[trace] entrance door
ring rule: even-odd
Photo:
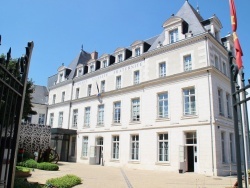
[[[96,153],[96,164],[104,165],[103,164],[103,137],[98,137],[96,140],[95,155]]]
[[[194,147],[192,146],[187,146],[187,171],[190,172],[194,172]]]

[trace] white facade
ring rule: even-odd
[[[47,124],[55,128],[69,129],[78,131],[76,135],[71,135],[67,144],[68,160],[83,163],[113,166],[125,166],[140,169],[154,169],[170,171],[176,171],[180,170],[215,175],[224,175],[229,174],[229,168],[235,169],[235,157],[234,134],[231,106],[231,94],[227,50],[217,38],[219,33],[205,31],[197,34],[183,33],[184,18],[177,16],[164,22],[164,31],[154,42],[142,41],[135,41],[127,51],[130,56],[125,57],[126,48],[121,48],[121,54],[118,48],[112,56],[104,55],[100,59],[94,58],[87,62],[80,62],[85,66],[75,66],[74,74],[72,78],[58,80],[49,86],[49,100]],[[196,16],[186,1],[179,13],[185,9]],[[218,32],[221,27],[217,18],[213,17],[211,22],[216,26]],[[95,70],[89,68],[84,71],[84,67],[90,66],[90,62],[95,62]],[[172,29],[179,31],[172,36]],[[118,54],[124,55],[122,61]],[[101,87],[104,87],[104,92],[101,92]],[[63,114],[63,120],[58,117]]]

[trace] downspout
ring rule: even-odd
[[[214,138],[213,131],[212,116],[212,111],[211,96],[210,80],[210,73],[208,69],[207,71],[208,84],[209,98],[209,108],[210,116],[209,121],[210,125],[211,137],[211,142],[212,158],[211,156],[212,160],[212,168],[213,176],[215,175],[214,170],[214,145],[213,136]],[[207,67],[210,66],[209,63],[208,45],[208,41],[206,36],[205,38],[206,46],[206,51],[207,63]]]

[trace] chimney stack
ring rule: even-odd
[[[98,57],[98,52],[95,51],[91,53],[91,58],[96,60]]]

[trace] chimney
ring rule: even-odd
[[[91,53],[91,58],[96,60],[98,57],[98,52],[95,51]]]

